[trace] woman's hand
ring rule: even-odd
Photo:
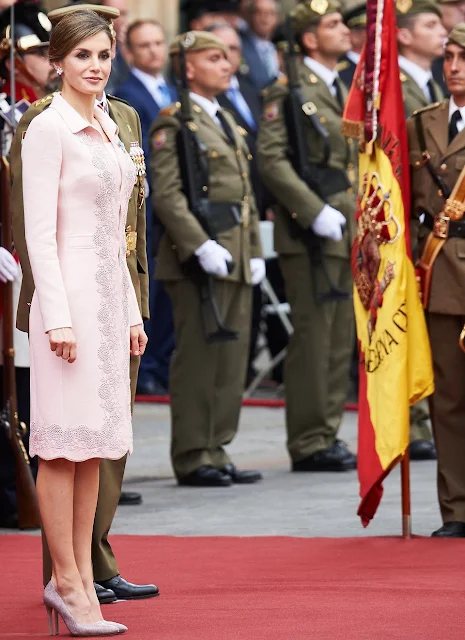
[[[130,356],[141,356],[144,354],[148,339],[142,324],[130,326]]]
[[[62,358],[70,363],[74,363],[77,356],[77,351],[76,340],[72,328],[68,327],[51,330],[48,332],[51,350],[55,352],[56,356]]]

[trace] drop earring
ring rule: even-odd
[[[61,66],[60,66],[56,68],[56,71],[59,76],[61,76],[63,74],[63,70]]]

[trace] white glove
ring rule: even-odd
[[[12,282],[16,279],[19,273],[19,269],[18,265],[10,252],[4,248],[0,246],[0,281],[4,283],[8,281]]]
[[[311,227],[315,234],[321,237],[328,238],[337,242],[342,239],[343,229],[346,224],[346,220],[341,212],[326,204],[320,212],[312,224]]]
[[[260,284],[265,277],[266,271],[265,262],[263,258],[253,258],[250,260],[251,280],[251,284],[254,286]]]
[[[220,277],[225,277],[229,275],[227,264],[227,262],[234,262],[230,252],[213,240],[209,239],[198,248],[195,252],[200,264],[201,268],[208,274]]]

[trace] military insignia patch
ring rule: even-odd
[[[397,0],[396,3],[396,8],[400,13],[405,14],[410,10],[413,4],[412,0]]]
[[[312,0],[310,7],[314,12],[320,15],[324,15],[326,12],[329,6],[329,4],[328,0]]]
[[[157,131],[154,136],[154,142],[155,148],[161,148],[165,146],[167,139],[166,132],[164,129],[160,129],[162,130]]]
[[[273,121],[277,119],[279,112],[278,104],[275,102],[265,106],[264,112],[264,116],[266,120],[271,121]]]

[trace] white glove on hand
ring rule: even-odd
[[[311,227],[315,234],[321,237],[325,237],[337,242],[342,239],[343,232],[343,228],[346,224],[346,220],[342,213],[327,204],[322,209],[312,224]]]
[[[263,258],[253,258],[250,260],[251,280],[251,284],[254,286],[260,284],[265,277],[266,271],[265,262]]]
[[[4,283],[8,281],[12,282],[16,279],[19,273],[19,269],[18,265],[10,252],[4,248],[0,246],[0,281]]]
[[[209,239],[196,250],[195,253],[199,261],[201,268],[208,274],[220,277],[227,277],[229,274],[226,262],[232,262],[233,260],[230,252],[213,240]]]

